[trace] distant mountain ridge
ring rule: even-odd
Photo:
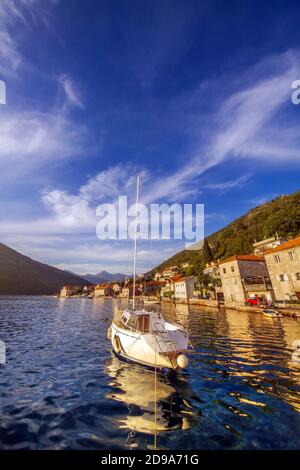
[[[92,274],[87,274],[82,276],[83,278],[88,280],[90,283],[95,284],[109,282],[117,281],[122,282],[126,279],[126,275],[122,273],[120,273],[112,274],[106,271],[102,271],[94,275]]]
[[[58,293],[63,286],[67,284],[82,286],[89,284],[89,281],[79,276],[39,262],[32,259],[24,255],[1,243],[0,244],[0,294],[13,295],[48,295]]]
[[[253,242],[274,236],[276,233],[280,236],[286,238],[293,238],[300,234],[300,190],[290,195],[282,195],[272,200],[258,206],[250,210],[244,215],[236,219],[218,231],[206,237],[212,252],[214,260],[226,258],[236,254],[245,254],[253,252]],[[183,250],[165,261],[151,270],[150,273],[159,272],[168,267],[188,262],[194,266],[194,274],[198,273],[203,265],[202,255],[201,250]]]

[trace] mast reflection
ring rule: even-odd
[[[155,372],[131,363],[127,363],[120,360],[113,354],[107,361],[105,371],[112,378],[110,385],[113,389],[105,397],[122,402],[127,405],[128,415],[117,420],[119,428],[127,429],[131,431],[153,435],[156,433],[179,430],[187,430],[193,428],[199,421],[200,417],[200,413],[191,403],[192,392],[187,381],[182,377],[177,374],[167,375],[157,371],[156,394],[156,417],[154,412],[155,406]]]

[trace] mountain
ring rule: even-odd
[[[212,234],[206,238],[212,253],[212,256],[214,260],[227,258],[235,254],[246,254],[253,251],[252,243],[273,236],[277,233],[280,237],[291,238],[300,234],[300,190],[290,195],[282,195],[270,201],[260,205],[250,210],[244,215],[235,220],[220,230]],[[151,271],[151,273],[158,272],[165,268],[187,262],[194,265],[195,275],[203,265],[202,250],[183,250],[165,261]]]
[[[71,284],[81,286],[88,284],[88,281],[78,276],[36,261],[28,257],[21,254],[5,245],[0,242],[0,294],[14,294],[18,295],[22,294],[27,295],[35,294],[37,295],[58,293],[64,284]]]
[[[108,272],[104,271],[102,271],[97,274],[93,275],[94,274],[88,274],[81,276],[85,279],[94,284],[109,282],[117,281],[121,282],[125,280],[126,276],[125,274],[120,273],[112,274]]]

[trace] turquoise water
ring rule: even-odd
[[[0,367],[0,449],[101,449],[152,448],[154,440],[154,373],[139,366],[121,362],[112,355],[107,331],[114,309],[117,305],[117,300],[63,299],[43,297],[0,297],[0,339],[7,343],[7,364]],[[288,318],[270,319],[258,314],[231,311],[223,312],[182,306],[175,311],[169,307],[163,308],[165,314],[189,330],[195,349],[187,369],[175,374],[159,374],[157,378],[157,419],[156,423],[157,447],[162,449],[300,449],[300,367],[291,361],[292,341],[300,338],[300,321]]]

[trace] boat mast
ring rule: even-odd
[[[138,213],[139,193],[140,178],[138,174],[137,178],[136,197],[136,212],[135,217],[136,215],[135,226],[134,249],[134,260],[133,279],[133,311],[135,308],[135,298],[136,278],[136,266],[137,246],[137,237],[138,217]]]

